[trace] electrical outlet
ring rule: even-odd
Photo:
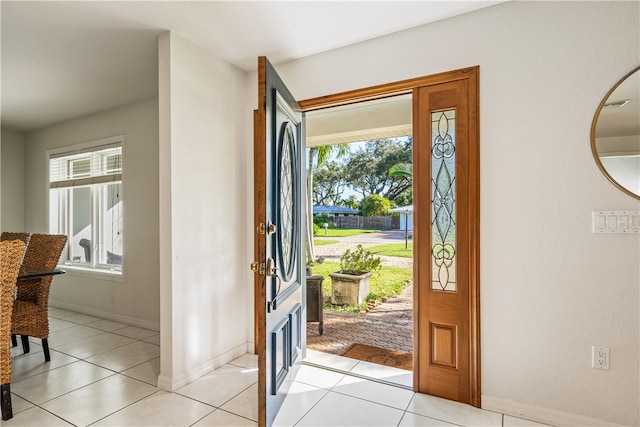
[[[592,346],[592,368],[605,370],[609,370],[609,348],[607,347],[596,346]]]

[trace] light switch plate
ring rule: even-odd
[[[615,233],[640,234],[640,211],[595,211],[592,213],[593,233]]]

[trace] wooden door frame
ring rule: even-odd
[[[469,80],[469,91],[473,99],[469,107],[469,126],[470,138],[479,139],[479,66],[475,66],[456,70],[384,84],[298,101],[303,113],[311,111],[400,95],[411,94],[420,87],[433,85],[465,79]],[[481,407],[480,318],[480,285],[479,262],[480,254],[479,225],[480,221],[479,202],[480,193],[479,182],[479,160],[471,165],[470,175],[478,178],[471,181],[475,184],[470,190],[475,195],[472,204],[474,206],[470,225],[473,243],[471,245],[472,250],[470,256],[470,294],[469,299],[470,329],[470,376],[469,381],[471,392],[471,405]],[[414,338],[414,351],[418,348],[417,339],[421,326],[417,320],[417,302],[421,296],[420,289],[414,289],[414,308],[413,312]],[[413,357],[414,390],[418,392],[418,376],[420,372],[418,357]],[[475,159],[479,159],[479,144],[474,144]],[[418,283],[417,267],[414,262],[414,283]],[[414,116],[414,134],[417,124]],[[255,185],[262,185],[255,181]],[[411,108],[415,111],[415,105]]]

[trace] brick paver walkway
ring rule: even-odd
[[[412,353],[412,320],[413,288],[411,284],[396,298],[391,298],[366,313],[344,313],[324,310],[324,335],[319,335],[317,323],[307,323],[307,347],[314,350],[340,355],[351,345],[356,343]],[[339,261],[341,254],[348,248],[355,248],[359,243],[366,247],[387,243],[404,242],[404,233],[396,231],[387,231],[341,238],[339,243],[316,246],[316,256],[322,256],[327,259]],[[387,257],[382,257],[382,265],[390,265],[406,267],[412,267],[413,260],[409,258]]]
[[[340,355],[352,344],[356,343],[412,353],[412,306],[413,300],[412,285],[409,285],[398,298],[391,298],[364,314],[360,313],[344,313],[324,310],[324,335],[319,335],[317,323],[307,323],[307,347],[314,350]]]

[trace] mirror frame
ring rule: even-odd
[[[635,73],[640,71],[640,66],[638,66],[624,76],[608,91],[599,105],[596,111],[592,122],[590,138],[591,140],[591,148],[594,159],[600,170],[613,185],[628,195],[636,199],[640,200],[640,195],[632,192],[619,183],[611,176],[602,163],[597,151],[595,135],[597,123],[599,117],[602,109],[611,95],[624,81]]]

